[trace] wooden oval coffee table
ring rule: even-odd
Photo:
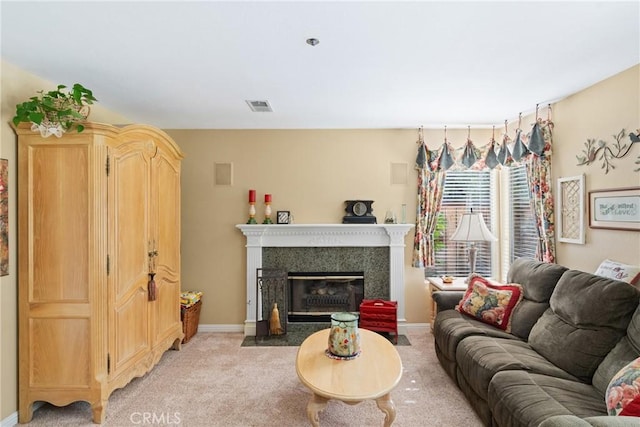
[[[387,339],[374,332],[360,328],[361,354],[353,360],[337,360],[329,357],[324,353],[328,346],[329,329],[319,331],[309,336],[301,345],[298,351],[296,361],[296,371],[301,382],[313,392],[307,407],[307,414],[312,426],[319,427],[319,412],[323,410],[331,398],[353,405],[365,400],[375,400],[378,407],[385,414],[384,427],[391,426],[396,416],[395,406],[391,398],[390,393],[400,381],[402,374],[402,362],[396,349]]]

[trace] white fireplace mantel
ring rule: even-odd
[[[399,333],[405,333],[404,268],[404,259],[405,237],[414,224],[285,224],[281,225],[243,224],[236,225],[246,237],[247,258],[246,271],[247,307],[245,325],[245,336],[255,335],[255,324],[256,302],[253,297],[255,292],[257,269],[262,267],[262,247],[389,247],[389,257],[390,299],[398,302],[397,314]]]

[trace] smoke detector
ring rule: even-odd
[[[253,112],[273,112],[272,108],[267,100],[246,100],[247,103]]]

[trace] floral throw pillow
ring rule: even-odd
[[[522,298],[522,286],[518,284],[499,285],[492,283],[478,274],[469,275],[468,288],[462,299],[456,307],[459,312],[478,320],[503,330],[510,333],[510,319],[513,310]]]
[[[612,379],[608,386],[606,393],[606,404],[609,415],[633,416],[640,417],[640,356],[620,370]]]

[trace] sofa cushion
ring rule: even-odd
[[[604,395],[610,382],[614,375],[620,371],[624,366],[640,356],[640,306],[638,306],[627,329],[627,333],[607,355],[597,369],[592,380],[593,385]]]
[[[491,426],[493,418],[485,396],[484,398],[478,395],[469,384],[466,379],[461,373],[459,369],[456,372],[456,376],[457,384],[475,413],[477,414],[483,426]]]
[[[549,306],[549,301],[556,284],[567,268],[558,264],[544,263],[528,258],[518,258],[512,264],[507,275],[507,282],[520,284],[523,289],[523,299],[514,310],[511,319],[511,333],[526,341],[533,326]]]
[[[432,331],[435,339],[435,346],[436,354],[442,366],[450,377],[457,382],[456,373],[457,368],[456,359],[456,349],[459,343],[466,337],[477,335],[501,337],[507,339],[519,339],[510,334],[498,329],[463,315],[455,310],[447,310],[438,313],[434,322]]]
[[[503,371],[496,374],[489,383],[488,402],[496,425],[502,427],[512,427],[537,426],[546,419],[558,415],[574,415],[581,418],[603,415],[607,414],[603,396],[592,386],[580,382],[522,371]]]
[[[598,366],[609,352],[625,334],[633,313],[637,307],[640,291],[626,283],[574,270],[568,270],[561,277],[550,299],[550,307],[532,328],[529,339],[532,348],[556,365],[583,381],[590,382],[592,377]]]
[[[620,370],[612,379],[607,389],[605,401],[609,415],[623,415],[640,417],[640,357],[631,362]]]
[[[567,269],[566,267],[557,264],[545,263],[529,258],[518,258],[512,263],[507,276],[507,282],[514,283],[520,283],[524,289],[524,298],[531,301],[538,302],[548,302],[558,281]]]
[[[578,381],[578,379],[557,367],[533,350],[528,343],[522,341],[485,337],[473,336],[465,339],[459,344],[456,353],[456,358],[459,372],[477,395],[486,401],[490,381],[497,372],[508,370],[521,370],[563,378],[574,381]]]
[[[457,346],[464,338],[476,335],[497,337],[511,339],[517,339],[517,338],[503,331],[463,315],[457,311],[453,310],[447,310],[438,313],[434,322],[433,331],[435,342],[437,346],[447,359],[454,361],[456,360],[455,354]]]
[[[468,288],[460,302],[456,307],[456,310],[475,319],[503,330],[510,333],[510,320],[512,311],[520,301],[522,297],[522,287],[518,284],[500,285],[494,284],[477,274],[470,274]]]
[[[626,282],[636,286],[640,285],[640,266],[629,265],[606,259],[599,265],[599,266],[594,274],[601,276]]]

